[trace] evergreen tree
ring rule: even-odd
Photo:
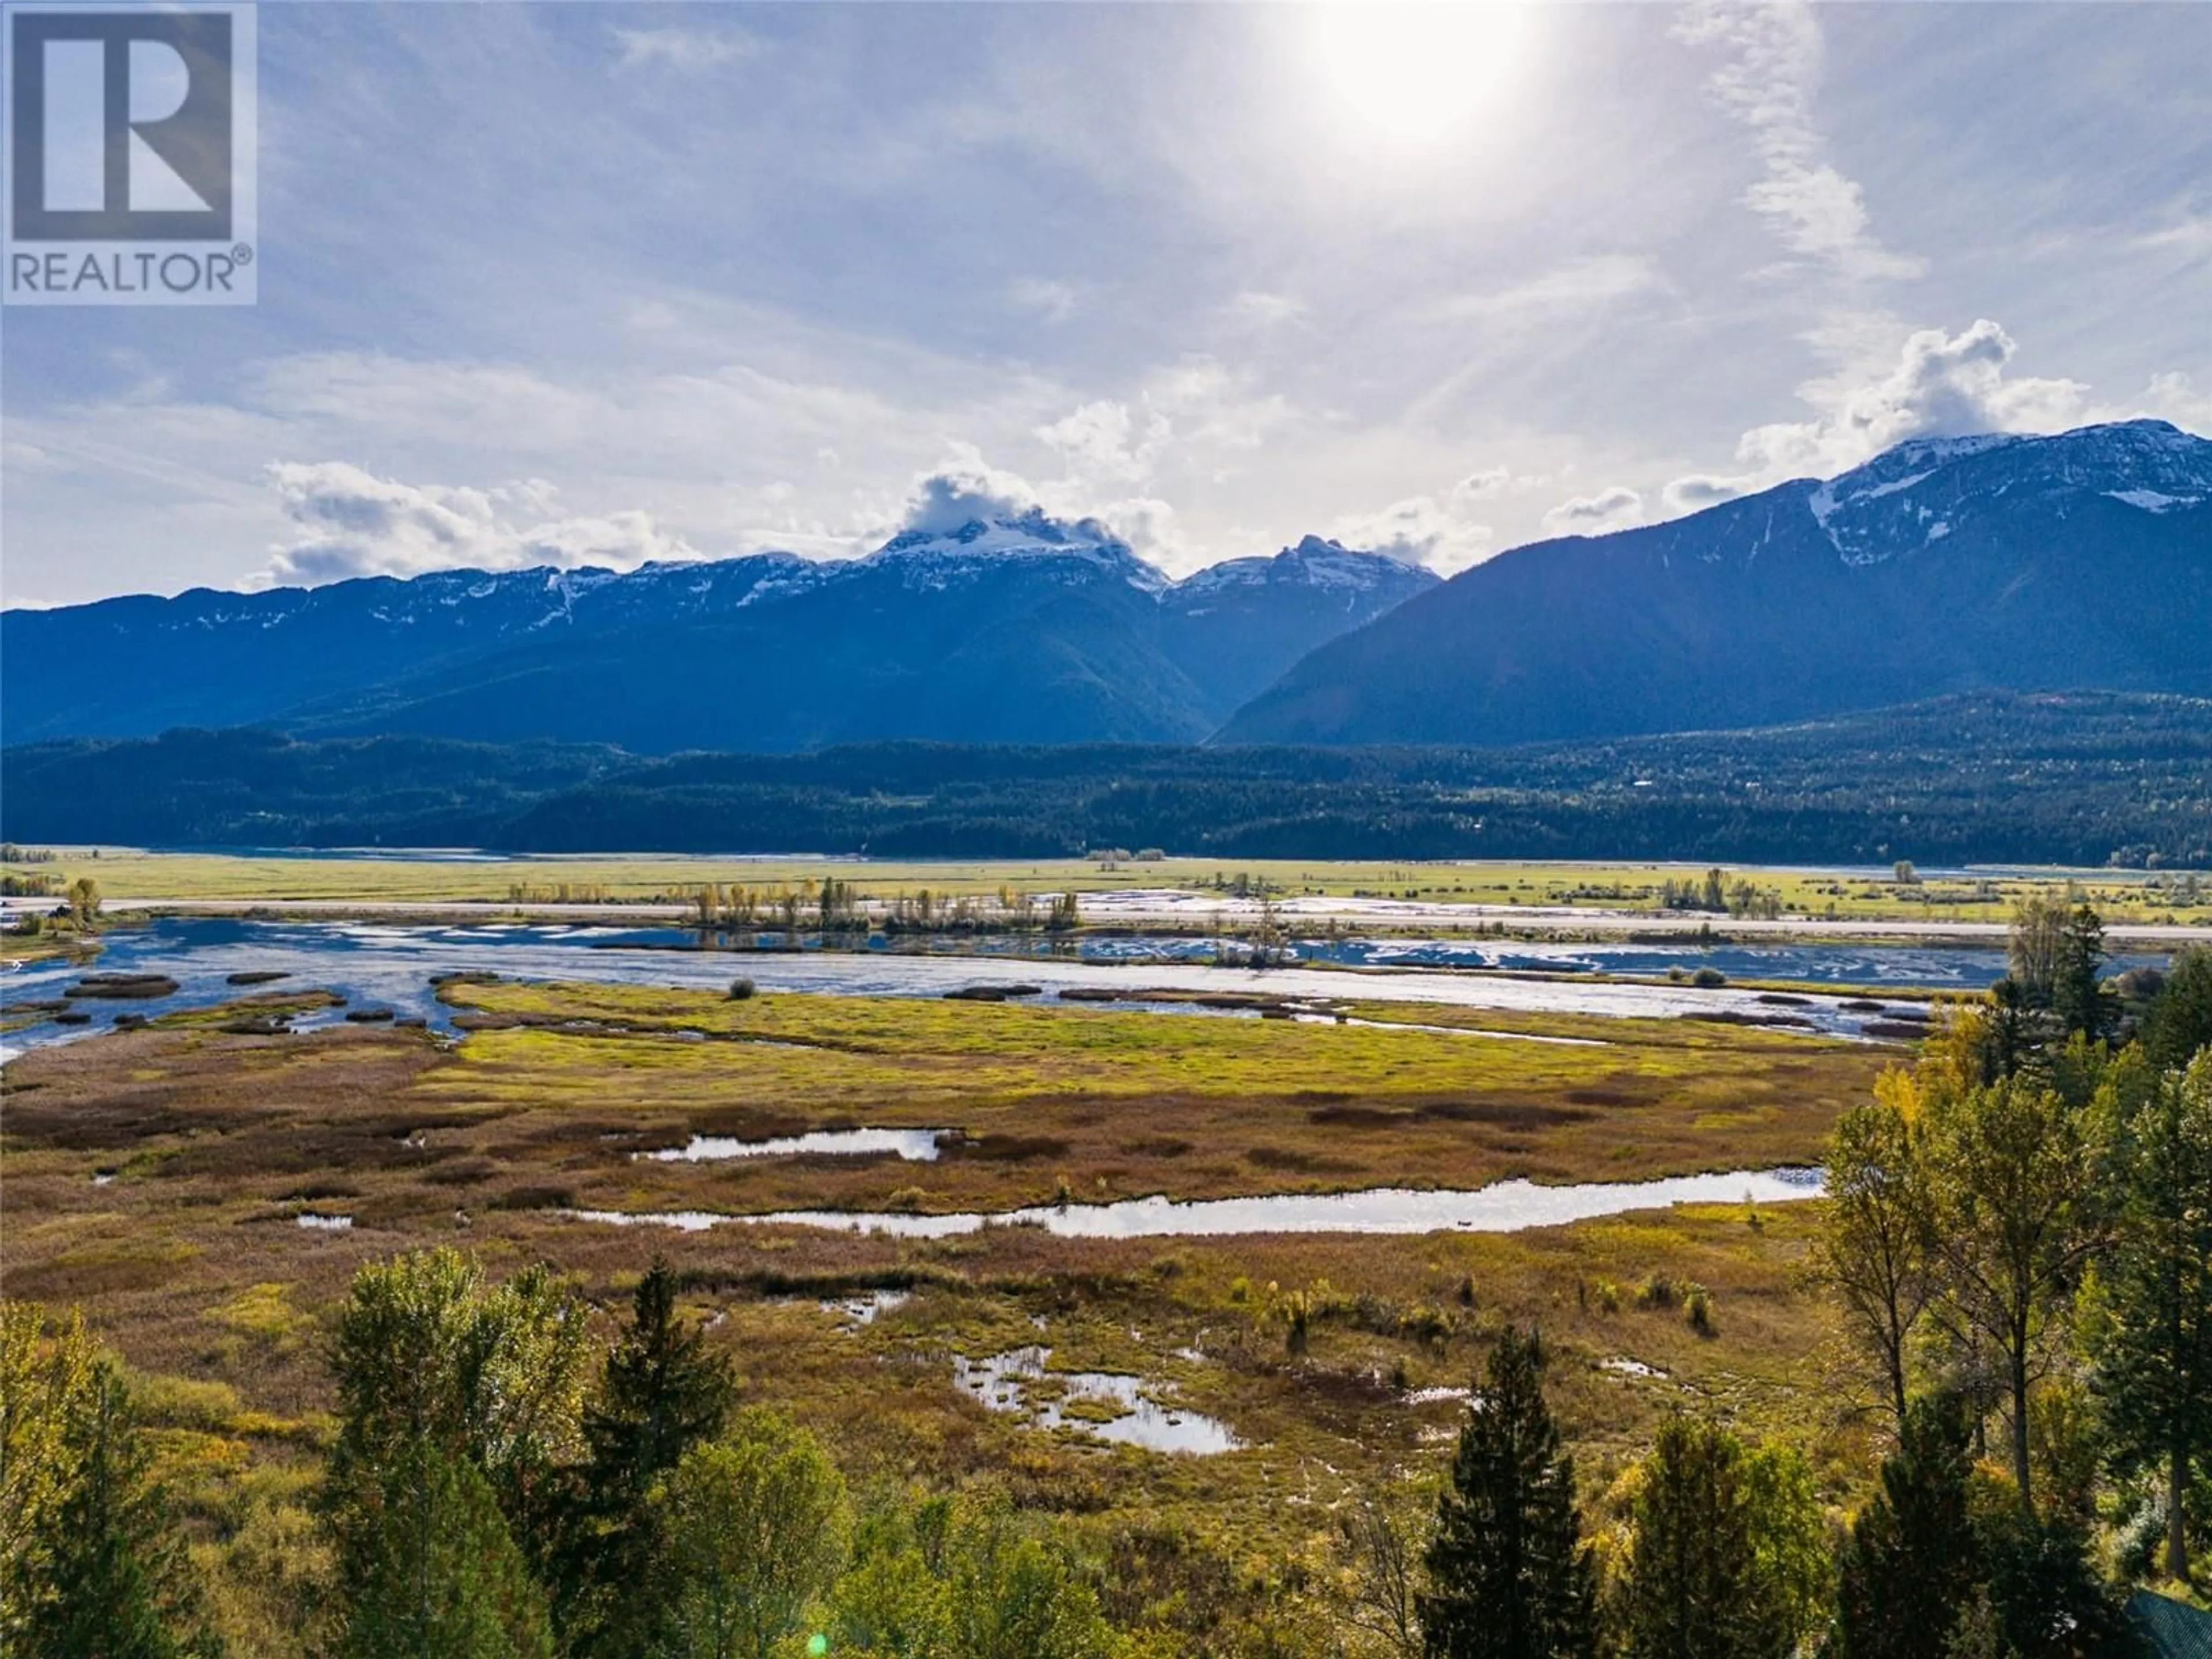
[[[218,1651],[199,1620],[195,1580],[162,1489],[149,1474],[149,1453],[138,1436],[123,1381],[102,1363],[70,1416],[65,1441],[71,1472],[65,1495],[44,1512],[39,1540],[44,1581],[27,1611],[21,1651],[45,1659],[178,1659]]]
[[[469,1459],[451,1455],[427,1437],[417,1437],[393,1453],[349,1498],[339,1533],[340,1571],[348,1601],[339,1651],[343,1659],[550,1659],[552,1647],[544,1595],[531,1576],[487,1480]]]
[[[702,1331],[684,1328],[676,1314],[677,1277],[658,1256],[636,1287],[631,1322],[606,1358],[598,1399],[585,1411],[581,1430],[587,1451],[580,1511],[567,1549],[562,1582],[563,1632],[570,1645],[586,1652],[610,1644],[615,1650],[632,1650],[662,1607],[653,1572],[657,1525],[649,1500],[654,1483],[679,1465],[686,1451],[720,1433],[736,1396],[727,1361],[708,1351]]]
[[[2126,1469],[2154,1468],[2166,1480],[2168,1523],[2166,1568],[2175,1579],[2186,1577],[2185,1498],[2193,1466],[2212,1448],[2212,1053],[2205,1053],[2184,1073],[2163,1074],[2117,1130],[2114,1164],[2121,1194],[2119,1224],[2100,1265],[2100,1314],[2091,1345],[2120,1464]]]
[[[1992,1602],[2000,1618],[2007,1653],[2021,1659],[2128,1659],[2138,1650],[2133,1629],[2118,1598],[2093,1570],[2087,1534],[2070,1518],[2040,1519],[2007,1504],[1978,1519],[1978,1547]]]
[[[2080,1033],[2094,1042],[2102,1041],[2112,1030],[2117,1012],[2113,999],[2105,995],[2100,979],[2105,959],[2102,923],[2097,912],[2086,903],[2075,908],[2062,921],[2051,1000],[2051,1011],[2064,1033]]]
[[[735,1386],[726,1358],[708,1351],[702,1330],[684,1327],[676,1312],[677,1278],[663,1259],[656,1257],[634,1292],[632,1322],[606,1358],[599,1395],[584,1413],[583,1428],[594,1498],[605,1494],[623,1508],[641,1504],[654,1480],[679,1463],[690,1447],[719,1434],[736,1399]]]
[[[1915,1399],[1905,1415],[1898,1450],[1882,1464],[1880,1491],[1861,1511],[1838,1554],[1837,1659],[1945,1659],[1953,1644],[1954,1624],[1978,1578],[1976,1545],[1970,1511],[1969,1428],[1963,1403],[1954,1395]]]
[[[2201,1050],[2212,1046],[2212,947],[2193,945],[2174,954],[2163,987],[2145,1024],[2144,1046],[2152,1060],[2161,1066],[2181,1069]]]
[[[1782,1659],[1795,1641],[1778,1644],[1778,1629],[1762,1594],[1742,1446],[1717,1425],[1678,1418],[1662,1427],[1633,1505],[1634,1535],[1619,1597],[1621,1647],[1627,1659]]]
[[[1547,1659],[1594,1651],[1595,1568],[1579,1535],[1573,1461],[1564,1455],[1540,1388],[1544,1356],[1536,1334],[1508,1329],[1494,1348],[1459,1438],[1449,1484],[1438,1500],[1438,1525],[1424,1561],[1428,1587],[1419,1601],[1426,1651],[1431,1659]]]

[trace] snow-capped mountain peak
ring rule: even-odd
[[[1438,581],[1434,573],[1385,554],[1347,549],[1337,541],[1310,535],[1273,555],[1231,559],[1204,568],[1176,586],[1178,598],[1197,599],[1238,589],[1292,586],[1358,597],[1387,588],[1401,589],[1407,595]]]
[[[2082,428],[2051,436],[2001,434],[1910,439],[1856,468],[1822,483],[1802,484],[1807,506],[1832,544],[1849,565],[1873,564],[1945,539],[2004,499],[2011,507],[2034,500],[2062,519],[2071,508],[2072,498],[2105,498],[2140,511],[2162,513],[2212,500],[2212,443],[2160,420],[2138,420]]]
[[[1169,586],[1168,579],[1097,520],[1060,521],[1033,507],[1018,516],[972,519],[950,530],[914,529],[900,532],[874,553],[854,562],[858,568],[898,568],[910,588],[936,588],[981,577],[995,562],[1008,560],[1066,561],[1072,575],[1100,569],[1146,592],[1156,593]]]

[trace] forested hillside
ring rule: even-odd
[[[788,757],[699,752],[646,762],[601,745],[481,744],[409,737],[304,742],[260,731],[176,732],[157,739],[56,743],[14,747],[0,757],[5,834],[16,840],[176,846],[482,845],[529,851],[865,851],[880,855],[1050,856],[1111,846],[1244,857],[1687,857],[1776,861],[2003,861],[2212,864],[2212,703],[2180,697],[1979,695],[1779,728],[1500,749],[868,744]]]

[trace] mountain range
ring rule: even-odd
[[[1527,545],[1500,555],[1311,653],[1227,722],[1220,739],[1233,743],[1521,742],[1668,731],[1717,730],[1831,715],[1971,690],[2096,689],[2202,695],[2212,691],[2212,444],[2160,421],[2133,421],[2048,436],[1994,435],[1910,441],[1832,480],[1796,480],[1661,525]]]
[[[1664,524],[1517,547],[1452,578],[1319,538],[1171,580],[1096,521],[1061,522],[1036,512],[900,534],[866,558],[822,562],[780,553],[641,568],[455,572],[242,594],[205,591],[0,615],[0,713],[6,740],[150,735],[176,726],[265,726],[319,738],[371,735],[609,744],[643,756],[697,749],[766,754],[869,741],[1497,744],[1764,726],[1977,691],[2081,690],[2212,696],[2212,442],[2150,420],[2048,435],[1913,439],[1832,480],[1796,479]]]
[[[1312,647],[1438,582],[1429,570],[1311,537],[1275,556],[1231,560],[1175,583],[1094,521],[1064,524],[1036,513],[973,520],[943,532],[906,532],[867,557],[836,562],[776,554],[612,570],[454,571],[242,594],[197,589],[172,599],[131,597],[49,611],[0,612],[0,701],[9,744],[60,736],[144,736],[178,726],[267,725],[328,736],[385,732],[487,739],[605,742],[645,754],[700,748],[778,752],[884,738],[967,741],[1200,740]]]

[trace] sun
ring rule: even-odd
[[[1496,0],[1369,0],[1365,3],[1315,6],[1306,19],[1308,55],[1332,110],[1343,125],[1388,147],[1413,150],[1439,148],[1494,115],[1524,50],[1533,6]]]

